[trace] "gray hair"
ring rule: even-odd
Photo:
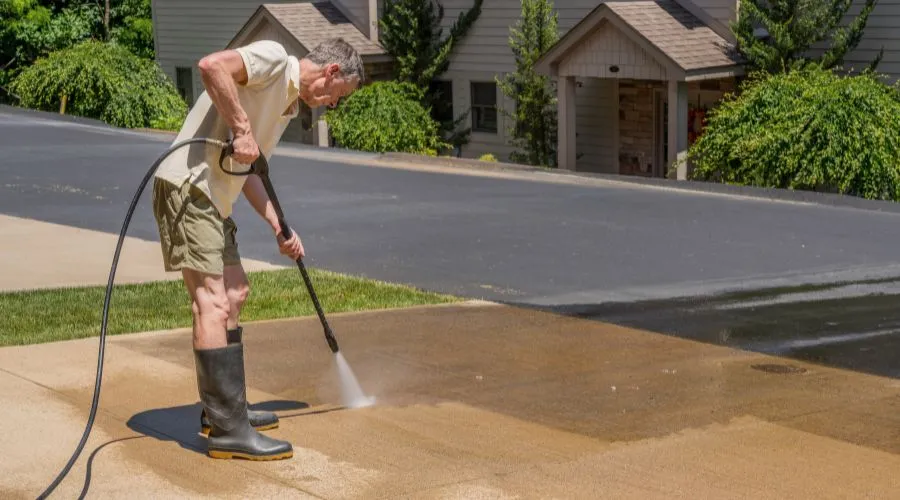
[[[332,38],[322,42],[312,49],[304,58],[317,65],[322,66],[330,64],[338,64],[342,75],[348,78],[357,77],[361,84],[365,78],[363,64],[361,58],[355,49],[342,38]]]

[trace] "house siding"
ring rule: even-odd
[[[156,57],[163,71],[174,81],[176,67],[190,67],[193,71],[193,85],[195,98],[205,90],[196,71],[197,62],[207,54],[223,49],[238,32],[257,9],[260,3],[243,0],[218,0],[214,2],[203,0],[153,0],[152,4],[156,45]],[[267,3],[292,3],[291,1],[275,0],[266,0]]]
[[[515,70],[515,61],[509,45],[510,28],[518,21],[521,13],[521,0],[484,0],[481,14],[464,39],[454,49],[449,68],[441,78],[454,81],[454,110],[458,117],[470,107],[469,85],[470,81],[493,81],[495,77]],[[502,160],[506,160],[513,149],[509,144],[508,120],[501,116],[498,134],[473,133],[469,142],[462,150],[462,156],[473,158],[485,153],[492,153]],[[558,13],[558,24],[560,36],[570,29],[599,4],[601,0],[557,0],[554,5]],[[445,34],[461,14],[472,7],[473,0],[441,0],[445,8],[443,23]],[[603,154],[592,151],[590,157],[583,155],[585,165],[602,162]],[[585,129],[579,129],[579,137],[589,137],[595,132]],[[590,94],[583,86],[578,94],[587,98]],[[604,154],[610,159],[615,155],[611,149]],[[513,103],[507,102],[510,110]]]
[[[869,17],[863,38],[855,50],[846,56],[844,64],[845,69],[861,70],[866,68],[876,57],[879,51],[884,47],[884,55],[877,69],[878,72],[885,74],[890,82],[897,82],[900,78],[900,0],[879,0],[873,12]],[[864,2],[860,0],[855,0],[844,23],[849,23],[860,11]]]
[[[340,1],[331,1],[336,6],[344,13],[365,36],[369,36],[369,0],[342,0]]]
[[[726,26],[730,26],[731,21],[736,18],[737,0],[693,0],[694,5],[706,11],[710,16],[724,24]]]

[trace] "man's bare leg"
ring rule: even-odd
[[[225,265],[224,270],[224,277],[226,292],[229,303],[229,315],[227,321],[227,344],[242,343],[243,330],[239,320],[242,308],[250,293],[249,281],[242,266],[238,265]],[[252,410],[248,409],[248,415],[251,425],[258,430],[267,430],[277,428],[279,424],[279,420],[276,414],[272,412]],[[208,433],[209,425],[204,413],[201,417],[201,428],[203,433]]]
[[[246,397],[246,385],[242,343],[230,344],[227,340],[226,330],[230,313],[230,306],[226,289],[224,276],[207,274],[192,270],[183,270],[183,278],[192,300],[193,322],[193,343],[199,393],[209,427],[207,454],[214,458],[241,458],[253,460],[272,460],[293,457],[293,449],[289,442],[272,439],[261,434],[250,425]]]
[[[236,329],[239,325],[239,321],[241,310],[249,295],[250,291],[249,282],[245,272],[241,265],[228,265],[224,267],[224,280],[227,298],[229,303],[229,312],[226,325],[228,330]]]
[[[185,284],[192,301],[193,325],[193,343],[194,349],[210,349],[223,347],[227,345],[226,334],[227,322],[230,315],[230,307],[223,276],[210,274],[183,268],[182,272]]]

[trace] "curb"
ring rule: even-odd
[[[22,116],[28,116],[45,119],[90,125],[100,127],[113,129],[117,128],[110,125],[100,120],[83,117],[76,115],[62,114],[4,104],[0,104],[0,112],[5,113]]]
[[[541,173],[553,176],[562,176],[574,179],[582,178],[635,186],[697,193],[737,196],[758,199],[852,208],[879,212],[900,213],[900,203],[886,200],[872,200],[841,194],[786,189],[731,185],[697,180],[681,181],[663,178],[634,177],[612,174],[571,171],[501,162],[488,162],[472,159],[421,156],[404,153],[384,153],[375,157],[381,161],[400,161],[453,168],[466,168],[497,172],[514,172]]]

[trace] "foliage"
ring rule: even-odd
[[[149,59],[154,59],[155,55],[153,35],[153,26],[151,16],[151,0],[123,0],[111,8],[111,20],[110,39],[124,46],[136,55]]]
[[[480,162],[481,161],[490,162],[496,162],[498,161],[496,157],[493,154],[487,153],[479,157]]]
[[[448,146],[440,138],[438,124],[431,117],[428,110],[421,105],[422,91],[410,83],[386,82],[375,82],[355,92],[345,99],[339,107],[326,113],[326,119],[334,138],[341,146],[351,149],[375,152],[403,152],[434,155],[438,150]]]
[[[770,73],[785,72],[807,65],[810,48],[820,44],[830,45],[816,61],[827,69],[841,65],[846,54],[856,48],[860,41],[869,17],[878,0],[866,0],[858,16],[849,25],[841,26],[854,0],[745,0],[740,3],[738,20],[731,24],[737,40],[738,48],[748,61],[750,69],[766,71]],[[769,36],[761,40],[755,31],[761,27]],[[869,68],[874,69],[880,61],[883,49]]]
[[[452,109],[437,109],[442,106],[453,106],[430,88],[430,83],[448,69],[453,49],[463,38],[480,15],[483,0],[475,0],[472,8],[461,13],[451,27],[448,35],[444,37],[441,25],[444,17],[444,6],[437,1],[409,0],[385,0],[380,25],[380,42],[394,58],[397,81],[413,84],[422,91],[421,104],[426,108],[434,109],[438,115],[448,114],[452,117]],[[468,114],[440,123],[442,136],[456,147],[468,142],[469,128],[460,128],[467,118]]]
[[[72,114],[101,119],[115,126],[128,127],[148,127],[179,123],[187,113],[186,106],[169,79],[154,61],[140,58],[117,44],[87,41],[70,48],[55,52],[26,69],[14,81],[11,89],[20,96],[22,106],[51,111],[59,110],[62,95],[67,97],[66,111]]]
[[[106,30],[103,24],[103,12],[98,1],[91,0],[0,0],[0,66],[0,100],[10,101],[7,85],[21,70],[31,65],[39,58],[89,39],[102,40],[106,38]],[[110,15],[111,31],[110,40],[120,43],[139,56],[152,59],[154,55],[150,0],[120,0],[112,3]]]
[[[53,51],[65,48],[91,37],[100,16],[99,10],[96,4],[77,5],[63,8],[56,13],[36,0],[0,0],[0,19],[4,20],[0,28],[0,66],[7,66],[8,71],[29,65],[39,57],[44,56]]]
[[[745,83],[739,97],[730,96],[712,113],[705,133],[691,148],[689,155],[696,164],[693,178],[745,185],[842,193],[873,199],[900,200],[900,97],[897,90],[881,83],[876,75],[868,73],[852,77],[840,77],[828,70],[812,67],[783,74],[768,76],[757,76]]]
[[[516,60],[516,71],[496,80],[502,93],[516,102],[515,112],[500,110],[514,120],[510,130],[511,144],[517,148],[509,157],[514,162],[542,166],[556,166],[556,96],[549,77],[536,73],[535,62],[558,41],[557,17],[551,0],[522,0],[521,16],[516,25],[510,29],[509,43]]]

